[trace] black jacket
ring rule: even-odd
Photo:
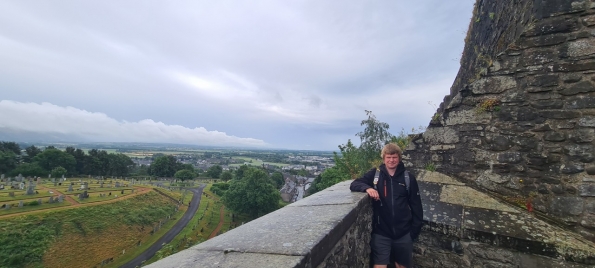
[[[410,181],[409,194],[407,193],[404,175],[405,168],[404,164],[400,162],[393,177],[390,176],[384,164],[379,167],[380,171],[380,175],[377,185],[377,190],[380,197],[380,201],[373,201],[373,233],[379,234],[394,239],[398,239],[409,232],[413,240],[416,240],[421,230],[423,218],[423,212],[418,184],[413,174],[409,173]],[[373,168],[362,177],[355,180],[351,183],[350,190],[353,191],[364,192],[369,188],[373,188],[373,182],[376,168]]]

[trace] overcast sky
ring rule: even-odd
[[[380,121],[389,123],[392,133],[427,125],[441,100],[447,94],[459,68],[459,61],[472,11],[474,0],[445,1],[441,0],[415,1],[390,0],[354,1],[349,0],[325,1],[197,1],[104,0],[100,1],[58,0],[46,1],[8,0],[0,2],[0,137],[34,137],[41,140],[152,142],[314,150],[334,150],[349,139],[360,142],[354,134],[362,130],[360,123],[366,116],[364,110],[371,110]]]

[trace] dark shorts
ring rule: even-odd
[[[409,233],[401,238],[394,240],[384,236],[376,234],[372,234],[371,244],[372,252],[372,258],[373,264],[382,265],[388,265],[391,261],[391,252],[394,261],[406,267],[411,267],[412,261],[413,242]]]

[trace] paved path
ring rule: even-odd
[[[129,262],[119,268],[129,268],[140,267],[143,261],[147,260],[154,256],[156,252],[160,250],[164,244],[171,242],[176,235],[182,231],[182,230],[189,222],[196,213],[199,207],[200,202],[203,190],[206,186],[205,184],[201,184],[198,188],[188,189],[194,193],[193,197],[187,210],[180,220],[163,236],[159,239],[152,245],[146,250],[138,256]]]

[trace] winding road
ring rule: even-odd
[[[187,189],[194,193],[193,197],[187,210],[180,220],[164,235],[154,243],[146,250],[138,256],[129,262],[120,267],[123,268],[129,268],[140,267],[143,261],[147,260],[154,256],[156,252],[160,250],[164,244],[171,242],[176,235],[186,226],[198,210],[203,190],[206,186],[204,183],[197,188]]]

